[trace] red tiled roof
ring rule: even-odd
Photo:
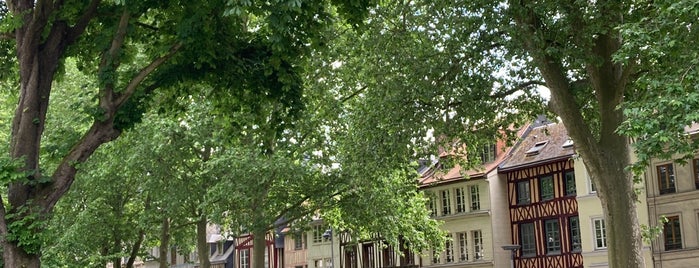
[[[479,179],[498,167],[506,158],[510,153],[511,147],[507,147],[505,141],[497,141],[496,148],[497,153],[494,161],[489,162],[482,166],[474,169],[467,170],[463,170],[459,164],[457,164],[452,168],[446,172],[445,172],[434,166],[431,167],[423,173],[419,181],[420,187],[429,187],[437,184],[448,183],[466,179]],[[529,127],[529,125],[523,127],[517,132],[517,136],[520,137],[524,134]]]

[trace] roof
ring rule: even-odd
[[[489,173],[498,167],[508,156],[512,147],[507,147],[505,141],[496,141],[496,147],[497,155],[494,161],[489,162],[482,166],[475,169],[463,170],[458,163],[452,168],[445,172],[441,171],[434,163],[429,169],[421,169],[420,171],[421,177],[419,181],[420,187],[429,187],[438,184],[449,183],[467,179],[473,179],[484,178]],[[527,126],[520,128],[516,135],[519,137],[523,136],[529,128],[529,124]]]
[[[512,151],[510,157],[501,163],[499,167],[501,171],[509,171],[545,163],[569,158],[576,153],[568,135],[567,131],[562,123],[552,123],[532,128],[529,132],[523,135],[517,146]]]

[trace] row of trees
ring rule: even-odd
[[[547,110],[558,115],[566,126],[598,190],[608,221],[610,267],[643,267],[640,230],[636,214],[633,170],[641,171],[651,156],[667,156],[664,145],[673,152],[692,153],[696,146],[682,134],[684,126],[697,121],[696,28],[693,1],[501,1],[389,1],[378,4],[370,1],[269,1],[261,4],[248,1],[86,1],[3,0],[2,31],[3,101],[15,111],[1,110],[10,154],[2,159],[2,180],[8,189],[0,213],[0,226],[5,264],[9,267],[39,267],[42,261],[64,266],[79,260],[85,265],[100,265],[123,256],[135,257],[150,245],[194,244],[186,239],[196,232],[201,249],[203,225],[211,221],[248,229],[259,238],[281,220],[302,222],[318,211],[335,226],[365,234],[379,232],[390,242],[407,241],[417,249],[440,243],[443,236],[426,214],[422,196],[415,191],[413,159],[429,156],[443,142],[458,140],[471,151],[495,137],[511,139],[510,129]],[[631,169],[629,137],[633,137],[640,162]],[[87,241],[82,235],[96,226],[110,229],[91,237],[101,241]],[[535,90],[546,86],[552,93],[547,107]],[[446,137],[436,142],[428,137]]]

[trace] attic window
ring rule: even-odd
[[[562,148],[569,148],[573,146],[574,144],[573,140],[569,138],[563,143]]]
[[[541,150],[548,142],[548,140],[544,141],[542,141],[538,142],[524,154],[526,154],[526,156],[538,155]]]

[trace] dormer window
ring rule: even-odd
[[[573,140],[569,138],[563,143],[562,148],[569,148],[573,146],[574,144]]]
[[[542,149],[547,145],[548,141],[549,140],[543,141],[538,142],[524,154],[526,154],[526,156],[531,156],[539,154]]]

